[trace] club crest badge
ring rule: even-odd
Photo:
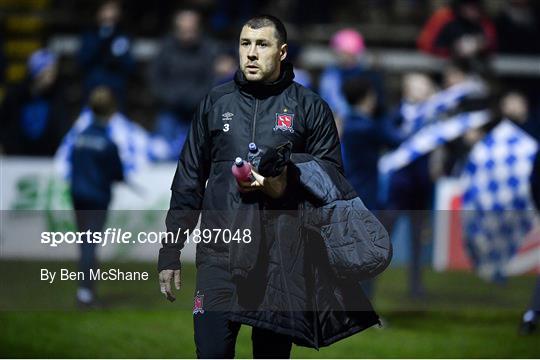
[[[294,114],[280,113],[276,113],[276,120],[275,127],[272,129],[275,131],[279,129],[279,130],[284,131],[288,131],[292,133],[294,132],[293,126],[293,122]]]
[[[204,314],[205,310],[204,311],[203,305],[204,295],[200,294],[199,291],[198,291],[194,299],[193,314]]]

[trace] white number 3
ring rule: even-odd
[[[228,132],[229,130],[229,123],[225,123],[223,129],[224,132]]]

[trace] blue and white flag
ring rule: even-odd
[[[471,129],[476,129],[481,127],[490,121],[490,115],[489,111],[477,111],[475,112],[463,113],[447,119],[441,120],[425,126],[410,138],[402,143],[397,149],[381,157],[378,164],[380,173],[387,173],[398,170],[411,163],[418,158],[432,151],[441,146],[458,138]]]
[[[526,235],[531,229],[535,220],[535,213],[531,197],[530,180],[534,158],[538,149],[538,143],[530,136],[509,120],[504,120],[473,147],[462,175],[464,190],[462,209],[463,230],[467,248],[480,277],[495,280],[508,276],[511,272],[509,266],[514,258],[519,252]]]
[[[457,84],[436,93],[424,101],[415,103],[409,102],[403,102],[400,107],[400,113],[403,119],[400,129],[401,135],[406,138],[414,134],[425,126],[439,120],[447,114],[456,109],[466,98],[480,97],[484,97],[488,95],[488,90],[484,82],[476,79],[471,79],[461,83]]]
[[[129,178],[133,173],[142,169],[151,162],[169,160],[172,156],[172,150],[169,144],[162,137],[153,136],[143,128],[129,119],[124,115],[120,113],[115,113],[112,117],[107,126],[107,130],[112,140],[117,146],[119,151],[119,155],[123,165],[125,176]],[[72,151],[78,135],[90,125],[92,121],[92,114],[90,110],[84,110],[75,122],[73,126],[63,139],[55,155],[55,167],[64,178],[68,179],[71,174],[71,164],[70,160]]]

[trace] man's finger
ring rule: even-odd
[[[257,183],[261,186],[263,186],[265,178],[261,175],[253,170],[252,171],[252,175],[255,179]]]
[[[170,282],[169,280],[167,281],[161,285],[162,293],[166,294],[171,292]]]
[[[166,295],[166,290],[167,276],[166,276],[164,271],[161,271],[159,274],[159,278],[160,292]]]
[[[171,289],[171,285],[169,280],[165,286],[165,295],[167,299],[167,300],[171,301],[171,302],[175,300],[176,298]]]
[[[243,188],[257,187],[261,187],[262,186],[260,182],[256,180],[254,181],[242,181],[238,182],[238,185]]]
[[[175,288],[178,290],[180,290],[181,284],[180,270],[175,270],[174,273],[174,278]]]
[[[262,188],[262,185],[255,181],[253,182],[244,183],[242,184],[238,183],[240,189],[244,192],[249,192],[259,190]]]
[[[175,297],[171,290],[171,280],[173,280],[174,272],[171,270],[164,270],[159,273],[160,291],[166,296],[167,300],[172,301],[170,302],[175,301]]]

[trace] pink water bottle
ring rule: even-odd
[[[252,181],[251,174],[251,164],[245,161],[241,158],[237,156],[231,170],[237,181],[244,181],[242,182]]]

